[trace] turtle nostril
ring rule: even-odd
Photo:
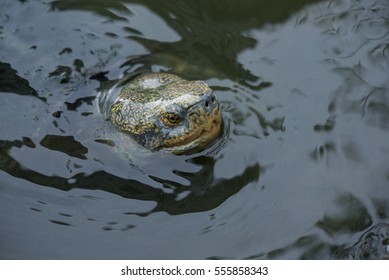
[[[212,94],[205,96],[203,101],[202,104],[202,105],[208,115],[213,110],[219,106],[217,98]]]

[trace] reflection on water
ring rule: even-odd
[[[188,172],[177,170],[172,171],[187,181],[185,185],[181,183],[156,177],[150,174],[149,178],[161,185],[162,189],[156,189],[136,180],[119,177],[104,171],[97,171],[88,175],[79,173],[69,178],[64,178],[57,176],[48,176],[21,167],[19,162],[8,155],[12,148],[20,148],[24,145],[35,149],[35,144],[29,139],[22,140],[6,141],[0,141],[1,152],[1,169],[15,177],[22,178],[40,185],[52,187],[62,190],[70,190],[74,188],[97,189],[117,194],[126,198],[155,201],[157,205],[151,212],[163,211],[173,215],[180,214],[205,211],[213,209],[251,182],[258,182],[261,168],[257,165],[248,167],[240,174],[228,179],[214,179],[214,172],[215,159],[207,156],[194,157],[188,161],[192,164],[200,167],[198,172]],[[71,137],[54,137],[48,134],[40,144],[48,149],[60,151],[76,158],[85,159],[85,147],[82,146]],[[83,166],[74,164],[73,169],[81,168]],[[72,170],[67,166],[70,174]],[[147,213],[133,213],[145,215]]]
[[[11,68],[11,64],[7,63],[0,62],[0,92],[14,93],[22,95],[38,96],[38,93],[30,86],[28,81],[24,79],[17,75],[17,71]],[[41,98],[43,102],[46,98]]]
[[[317,226],[321,228],[326,231],[329,235],[339,234],[345,232],[358,232],[363,230],[369,227],[372,223],[372,219],[363,203],[353,196],[351,195],[344,195],[338,197],[335,202],[340,209],[330,209],[333,210],[337,210],[336,212],[330,215],[326,214],[321,221],[318,221]]]
[[[323,242],[318,235],[303,236],[291,245],[286,246],[281,249],[272,251],[267,254],[255,255],[248,258],[251,259],[281,259],[295,255],[302,251],[303,253],[298,257],[301,259],[369,259],[389,259],[389,224],[380,223],[368,229],[353,246],[348,247],[343,244],[338,245],[328,242]]]
[[[389,7],[387,1],[286,1],[272,4],[268,1],[128,1],[84,1],[2,1],[0,9],[6,13],[0,14],[0,171],[0,226],[0,233],[5,242],[0,244],[1,258],[160,258],[360,259],[388,258],[389,191],[388,160],[389,87],[388,70],[389,33],[388,29]],[[206,80],[222,103],[226,124],[222,138],[212,147],[194,155],[181,156],[144,152],[117,136],[97,109],[97,89],[127,74],[143,71],[165,71],[178,74],[185,78]],[[53,238],[45,239],[42,231],[50,233]]]
[[[260,27],[270,22],[277,22],[285,20],[292,12],[309,3],[317,2],[310,0],[300,0],[289,4],[286,0],[281,10],[276,3],[271,4],[264,0],[257,1],[252,0],[246,1],[244,5],[239,1],[222,1],[216,2],[203,0],[194,2],[180,1],[160,1],[156,2],[138,1],[125,1],[101,1],[100,5],[88,5],[89,1],[52,1],[51,10],[90,10],[96,13],[103,15],[111,20],[123,20],[128,22],[123,29],[129,32],[128,38],[143,45],[151,55],[132,58],[131,62],[142,64],[146,61],[152,60],[163,68],[170,68],[180,72],[187,78],[206,79],[215,77],[236,81],[249,87],[259,86],[263,81],[236,60],[237,55],[244,50],[255,47],[258,40],[243,33],[251,29]],[[136,30],[132,26],[138,24],[130,21],[128,15],[137,13],[122,3],[138,4],[144,6],[162,19],[162,22],[175,32],[177,39],[173,42],[167,42],[166,34],[163,40],[155,40],[151,37],[158,37],[158,28],[151,34],[145,34],[140,30]],[[132,65],[131,71],[140,70],[149,71],[152,65]],[[110,36],[116,37],[122,34],[111,31]],[[140,27],[148,31],[147,27],[144,22]]]
[[[389,224],[381,223],[375,226],[362,235],[358,243],[354,245],[351,251],[350,257],[358,259],[389,259]]]

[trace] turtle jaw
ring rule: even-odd
[[[220,136],[222,124],[222,115],[219,106],[215,106],[211,111],[208,110],[209,114],[207,114],[205,110],[200,110],[192,115],[189,121],[190,125],[185,134],[179,137],[175,137],[170,139],[165,139],[164,144],[164,150],[165,150],[177,155],[186,154],[190,154],[196,152],[205,148]]]

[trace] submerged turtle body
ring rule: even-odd
[[[100,102],[100,106],[107,117],[117,129],[129,135],[140,144],[151,151],[164,149],[176,154],[190,153],[204,148],[218,137],[221,131],[222,119],[219,104],[208,85],[202,81],[187,81],[173,74],[163,73],[146,73],[124,82],[121,86],[113,89],[108,99],[105,95]]]

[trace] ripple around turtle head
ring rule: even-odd
[[[134,74],[128,74],[130,75],[125,75],[121,78],[115,80],[109,81],[103,81],[97,91],[98,108],[101,114],[107,119],[109,118],[109,114],[111,106],[112,106],[117,99],[117,98],[120,94],[122,87],[123,83],[134,77]]]

